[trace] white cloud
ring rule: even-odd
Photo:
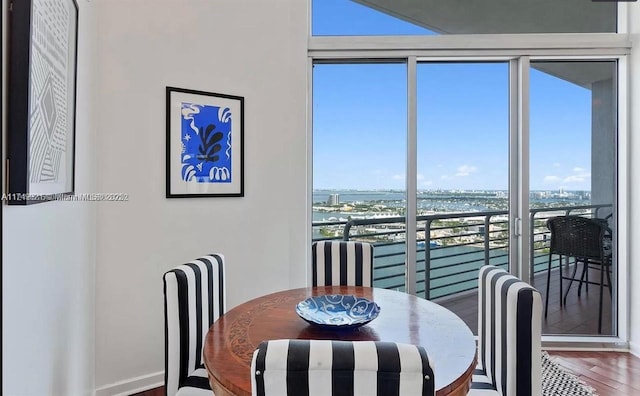
[[[561,165],[560,163],[556,162],[554,164],[553,162],[553,167],[559,168]]]
[[[587,181],[587,179],[591,176],[587,174],[581,174],[579,175],[573,175],[565,178],[564,181],[566,183],[578,183]]]
[[[591,174],[584,168],[578,167],[574,167],[573,170],[574,174],[568,176],[564,178],[564,182],[567,183],[581,183],[589,180],[591,176]]]
[[[475,166],[463,165],[457,168],[458,172],[476,173],[477,169]]]
[[[457,167],[457,172],[454,176],[460,177],[464,177],[477,172],[477,168],[474,166],[464,165]]]
[[[420,186],[425,187],[430,186],[434,183],[430,180],[426,180],[428,181],[422,181],[418,184],[420,184]]]
[[[549,175],[550,176],[545,176],[543,180],[546,183],[553,183],[561,181],[561,178],[557,176]]]
[[[577,182],[581,182],[585,179],[578,176],[569,176],[564,179],[563,182],[568,183]]]
[[[391,178],[394,180],[405,180],[406,176],[405,174],[396,174],[391,176]],[[424,175],[420,174],[417,174],[417,179],[418,181],[423,180],[425,179]]]

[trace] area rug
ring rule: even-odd
[[[556,363],[552,361],[548,354],[543,351],[542,354],[542,392],[543,396],[597,396],[595,390]]]

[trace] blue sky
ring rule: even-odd
[[[359,189],[405,189],[407,88],[405,64],[341,64],[337,65],[315,65],[314,70],[313,126],[314,130],[314,188]],[[508,68],[506,63],[424,63],[418,65],[418,189],[506,189],[508,181]],[[530,124],[531,190],[590,190],[591,134],[591,91],[533,69],[531,73]],[[338,34],[433,34],[427,30],[396,19],[347,0],[315,0],[313,4],[313,33],[317,35]]]

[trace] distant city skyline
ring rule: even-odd
[[[401,63],[376,64],[318,64],[313,67],[313,189],[404,189],[406,184],[407,78],[406,65]],[[419,63],[417,72],[418,134],[417,189],[506,190],[509,178],[508,155],[509,102],[508,93],[508,62],[461,63]],[[530,190],[591,190],[591,91],[587,89],[532,68],[530,72]],[[433,34],[424,29],[396,19],[355,3],[334,1],[314,1],[314,34],[328,34],[331,30],[346,29],[348,19],[359,32],[400,32],[406,28],[406,34]],[[323,14],[340,7],[341,17],[332,19]]]
[[[396,189],[392,188],[366,188],[362,189],[352,188],[313,188],[313,191],[340,192],[340,191],[361,192],[403,192],[405,188],[400,188]],[[508,189],[461,189],[457,188],[451,189],[446,189],[434,188],[430,189],[426,188],[427,189],[418,189],[418,191],[441,192],[508,192]],[[548,189],[530,190],[532,193],[537,192],[560,192],[558,193],[567,192],[590,192],[590,190],[581,190],[560,188],[558,189]]]

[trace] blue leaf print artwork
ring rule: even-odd
[[[232,179],[231,156],[231,113],[230,108],[196,104],[183,102],[181,108],[181,151],[182,179],[187,182],[208,183],[231,183]]]

